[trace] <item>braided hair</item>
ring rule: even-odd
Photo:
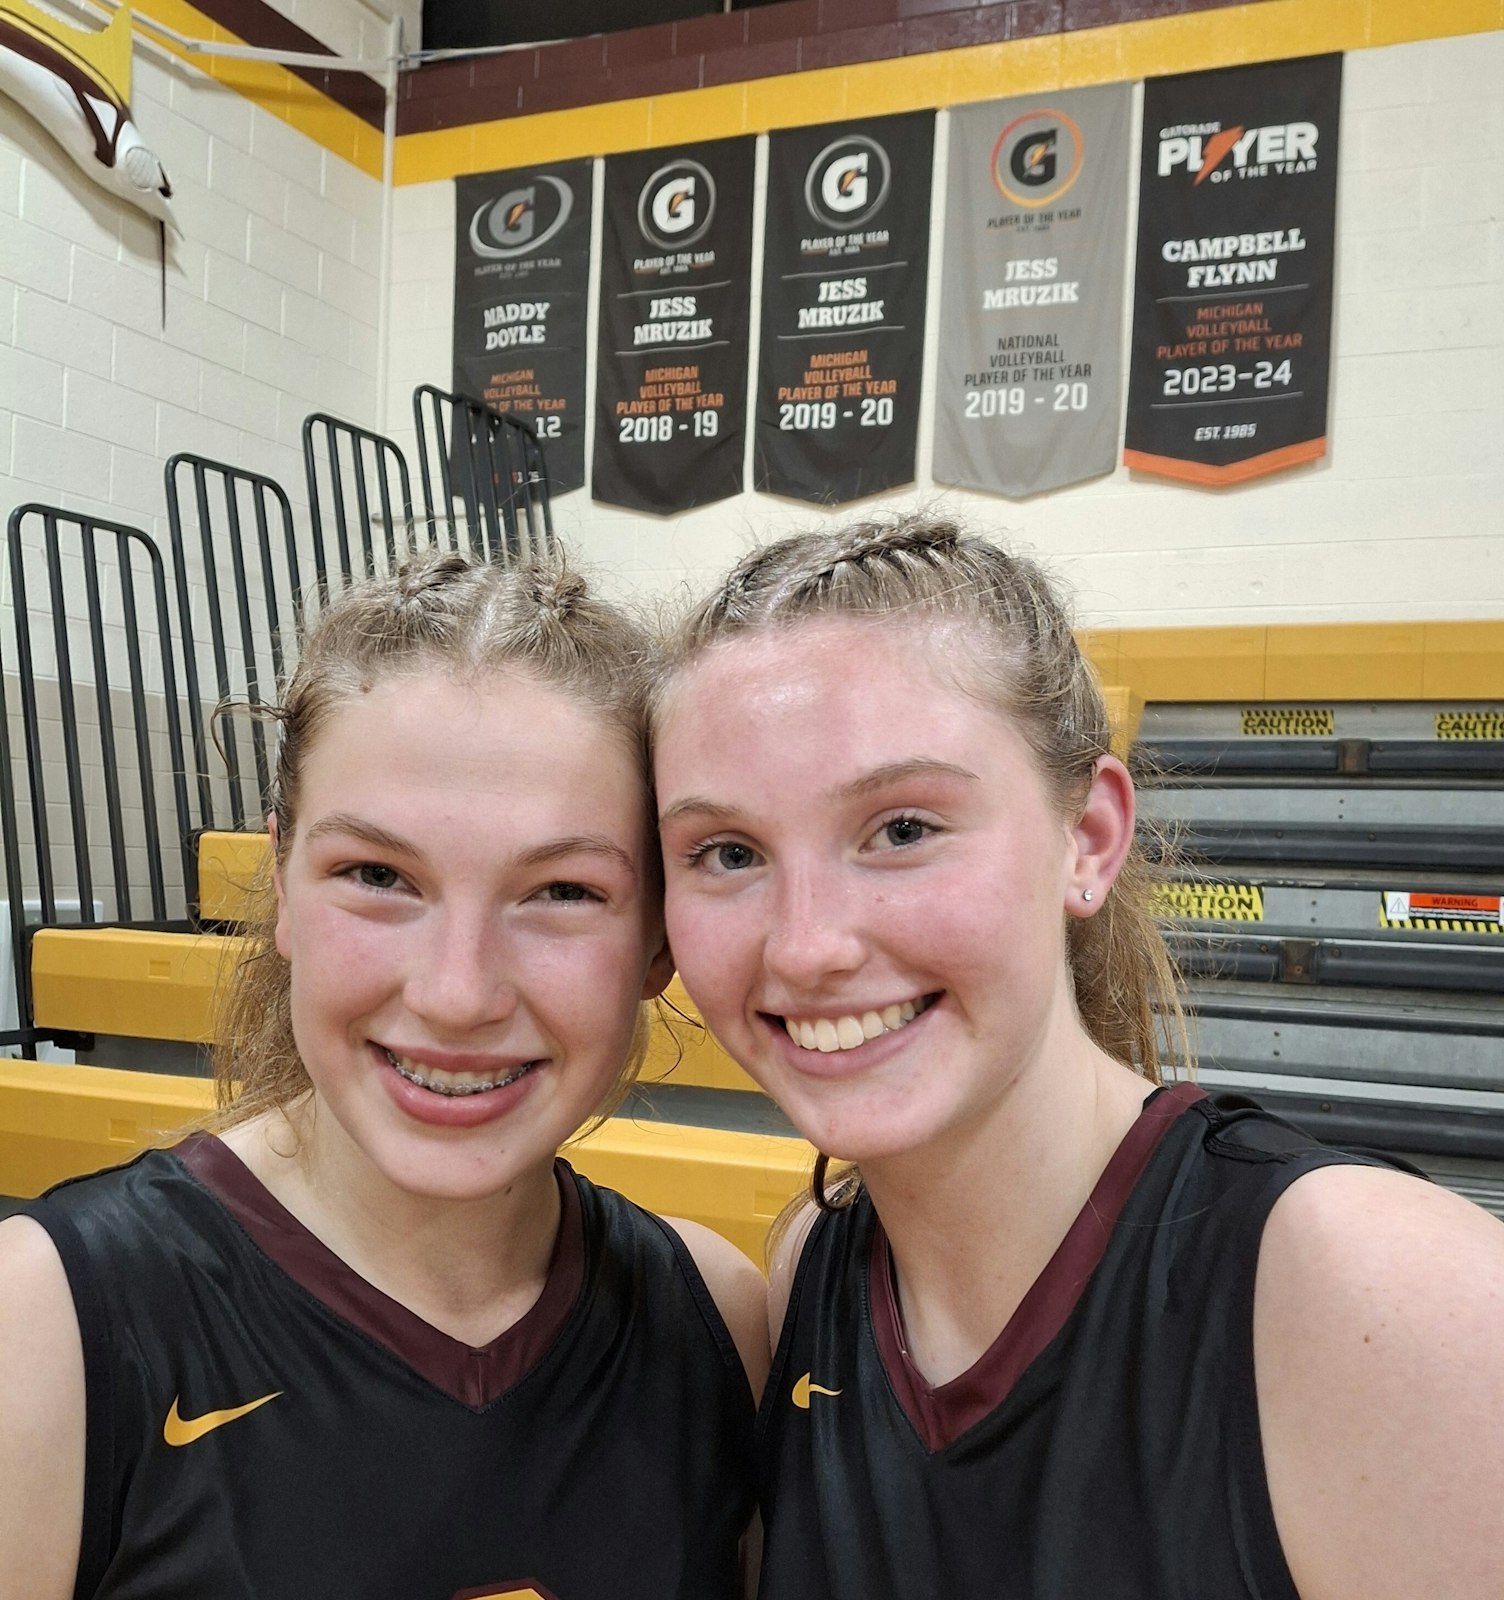
[[[496,672],[522,673],[595,709],[623,741],[647,783],[648,767],[643,722],[649,635],[622,612],[593,595],[585,579],[560,556],[505,569],[457,552],[432,551],[416,556],[390,576],[367,581],[325,607],[308,630],[280,706],[270,713],[280,732],[270,803],[277,824],[279,856],[284,856],[297,824],[302,780],[310,752],[339,708],[379,682],[441,670],[457,682],[470,682]],[[214,1069],[222,1125],[229,1126],[300,1099],[312,1086],[292,1036],[290,967],[275,947],[276,910],[269,867],[253,894],[254,909],[243,928],[243,953],[218,1001]],[[625,1093],[646,1049],[647,1019],[644,1011],[617,1093]]]
[[[662,723],[677,680],[705,650],[735,637],[792,628],[811,618],[882,619],[918,626],[941,621],[957,627],[965,647],[955,658],[965,686],[1003,714],[1026,741],[1063,818],[1080,817],[1099,759],[1110,753],[1112,732],[1100,686],[1076,644],[1067,604],[1043,569],[937,514],[915,514],[793,535],[752,551],[739,561],[718,589],[693,608],[672,631],[662,651],[649,705],[649,729]],[[1077,1009],[1087,1033],[1103,1050],[1157,1084],[1174,1056],[1190,1061],[1189,1039],[1175,970],[1151,903],[1153,880],[1143,843],[1135,842],[1112,890],[1094,917],[1068,920],[1067,949]],[[822,1206],[849,1202],[858,1187],[853,1168],[827,1193],[825,1156],[818,1158],[813,1195]]]

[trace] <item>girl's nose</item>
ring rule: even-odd
[[[817,992],[834,978],[858,969],[866,958],[866,942],[860,926],[860,908],[849,887],[842,884],[838,872],[806,869],[785,872],[777,892],[771,898],[771,923],[765,939],[764,960],[769,973],[790,990],[791,995]]]
[[[415,935],[411,961],[403,1000],[414,1014],[423,1018],[437,1034],[470,1032],[508,1019],[517,1009],[518,995],[510,974],[511,963],[506,959],[505,939],[490,917],[445,910],[436,912]]]

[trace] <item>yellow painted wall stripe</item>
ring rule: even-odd
[[[377,179],[383,171],[383,133],[282,66],[271,63],[189,53],[167,39],[143,30],[143,35],[221,85],[270,112],[322,147]],[[242,39],[183,0],[142,0],[150,18],[190,38],[221,43],[256,45],[256,41]]]
[[[1125,760],[1129,749],[1138,736],[1145,706],[1144,696],[1137,690],[1128,686],[1103,686],[1102,691],[1112,735],[1112,750],[1121,758]]]
[[[755,80],[748,82],[516,117],[399,137],[394,153],[396,183],[413,184],[532,162],[560,160],[835,120],[846,116],[882,114],[1327,51],[1347,51],[1504,28],[1504,0],[1455,0],[1443,7],[1402,0],[1261,0],[1254,4]],[[381,174],[383,134],[279,65],[190,54],[162,40],[163,47],[374,177]],[[183,0],[152,0],[152,17],[190,37],[247,44]]]
[[[1086,630],[1078,640],[1105,683],[1130,687],[1149,702],[1385,701],[1486,701],[1504,698],[1504,620],[1431,623],[1381,624],[1370,623]]]
[[[1065,88],[1332,51],[1346,51],[1491,30],[1504,26],[1504,0],[1457,0],[1447,5],[1416,5],[1413,0],[1262,0],[1254,4],[763,79],[745,83],[541,113],[399,137],[395,154],[395,181],[400,185],[440,180],[462,174],[836,120],[853,115],[878,115]]]

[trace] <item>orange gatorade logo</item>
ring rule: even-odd
[[[208,1412],[194,1418],[182,1418],[179,1407],[180,1397],[175,1397],[163,1424],[163,1439],[170,1447],[182,1447],[192,1444],[214,1430],[247,1415],[280,1396],[279,1391],[264,1396],[240,1406]]]

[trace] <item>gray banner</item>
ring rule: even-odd
[[[1130,148],[1130,89],[1124,84],[958,107],[951,112],[933,470],[934,480],[1019,498],[1108,472],[1115,466],[1121,386],[1121,338]]]

